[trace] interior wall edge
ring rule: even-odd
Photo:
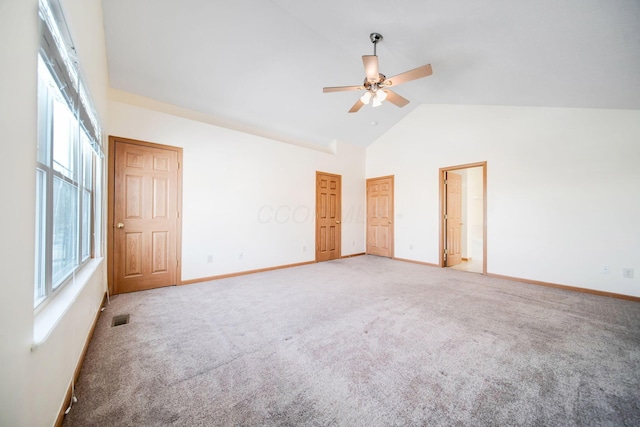
[[[132,93],[126,91],[110,88],[109,91],[109,100],[158,112],[231,130],[275,141],[321,152],[336,155],[336,141],[309,141],[286,136],[273,131],[251,127],[236,121],[211,114],[206,114]]]
[[[316,260],[303,262],[269,267],[258,269],[242,271],[225,274],[199,278],[185,280],[184,279],[180,285],[186,285],[205,282],[218,280],[222,279],[254,274],[257,273],[290,268],[312,264],[316,263]]]
[[[435,263],[426,262],[405,258],[393,257],[392,259],[396,261],[405,262],[421,265],[432,267],[440,267],[440,265]]]
[[[521,283],[554,288],[566,290],[574,292],[586,293],[601,296],[632,301],[636,302],[640,302],[640,297],[636,296],[610,292],[587,288],[567,285],[534,280],[491,273],[486,273],[486,276],[506,280],[513,281]],[[468,273],[472,275],[476,273]]]

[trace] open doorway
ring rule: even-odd
[[[440,266],[472,272],[485,274],[487,265],[486,248],[486,162],[475,163],[448,167],[440,169],[440,201],[441,211]]]

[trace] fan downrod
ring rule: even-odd
[[[377,48],[377,43],[383,40],[383,36],[380,34],[375,32],[370,34],[370,39],[371,41],[374,45],[374,56],[377,55],[377,51],[376,46]]]

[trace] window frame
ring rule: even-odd
[[[104,163],[101,141],[101,130],[98,119],[81,76],[74,48],[59,3],[46,0],[40,0],[41,47],[38,53],[38,117],[37,121],[38,131],[36,166],[36,212],[34,298],[34,309],[37,314],[68,284],[74,281],[78,272],[94,258],[101,255],[102,234],[98,227],[103,227],[102,194]],[[63,247],[71,243],[71,249],[62,249],[66,254],[60,257],[70,263],[62,268],[63,273],[54,282],[56,250],[56,220],[67,218],[57,216],[56,202],[72,207],[62,211],[72,215],[71,238],[63,231]],[[56,163],[55,147],[65,147],[62,152],[71,162],[61,167],[62,163]],[[67,119],[66,131],[56,136],[56,119],[59,127]],[[70,192],[65,199],[59,192],[56,201],[56,185]],[[68,227],[63,220],[57,226]]]

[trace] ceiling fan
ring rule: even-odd
[[[363,84],[358,86],[324,87],[323,93],[344,91],[361,90],[366,90],[365,94],[357,101],[349,111],[349,113],[355,113],[363,106],[371,101],[373,107],[380,106],[385,99],[399,107],[403,107],[409,103],[407,99],[387,88],[394,86],[413,80],[431,75],[432,69],[430,64],[425,65],[397,75],[389,78],[379,72],[378,59],[376,52],[377,43],[383,39],[382,35],[378,33],[372,33],[369,38],[374,45],[374,55],[362,55],[366,76]]]

